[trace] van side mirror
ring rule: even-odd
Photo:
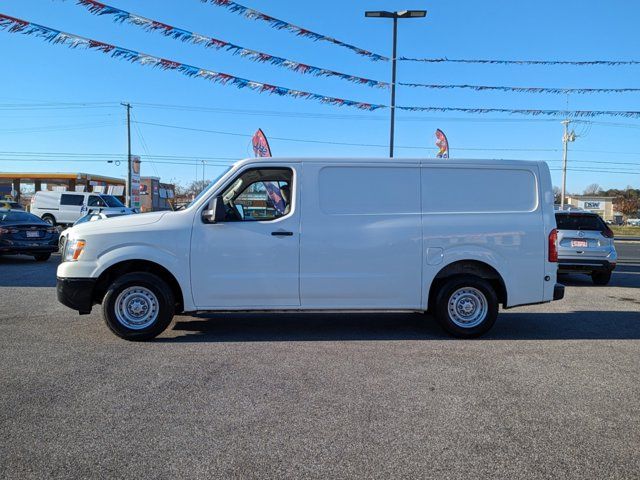
[[[224,222],[226,215],[226,211],[224,206],[224,202],[221,195],[211,199],[208,205],[206,210],[203,211],[202,216],[203,220],[207,223],[215,223]]]

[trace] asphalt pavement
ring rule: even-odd
[[[640,238],[636,237],[632,239],[616,238],[615,241],[615,247],[618,254],[620,263],[625,263],[640,264]]]
[[[177,318],[173,328],[151,343],[128,343],[113,336],[101,321],[99,310],[82,317],[54,301],[57,255],[44,265],[21,257],[0,258],[0,478],[433,478],[441,479],[524,478],[615,479],[640,478],[640,265],[619,265],[608,287],[594,287],[587,276],[563,277],[568,289],[564,301],[503,311],[490,335],[474,341],[454,340],[444,335],[430,317],[416,314],[222,314]]]

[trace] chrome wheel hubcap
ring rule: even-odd
[[[453,323],[462,328],[471,328],[480,324],[486,318],[488,310],[488,303],[484,294],[478,289],[471,287],[465,287],[457,290],[449,297],[448,308],[449,316]]]
[[[119,323],[129,329],[138,330],[146,328],[153,324],[157,318],[159,310],[159,303],[155,294],[147,288],[138,286],[135,286],[127,288],[120,293],[116,299],[115,306],[115,315]]]

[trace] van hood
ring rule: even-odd
[[[162,212],[151,212],[138,214],[124,215],[100,220],[93,222],[87,222],[73,227],[69,229],[76,236],[86,233],[94,233],[104,231],[112,231],[115,229],[129,229],[144,225],[152,224],[157,222],[164,216],[170,212],[164,211]]]

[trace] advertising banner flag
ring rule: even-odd
[[[252,138],[252,142],[254,153],[257,157],[270,157],[272,156],[269,144],[267,139],[264,133],[261,129],[258,129]]]
[[[438,128],[435,133],[436,139],[435,145],[440,149],[437,154],[437,158],[449,158],[449,146],[447,138],[443,131]]]
[[[132,154],[131,161],[131,208],[140,208],[140,166],[141,162],[139,156],[133,156]]]

